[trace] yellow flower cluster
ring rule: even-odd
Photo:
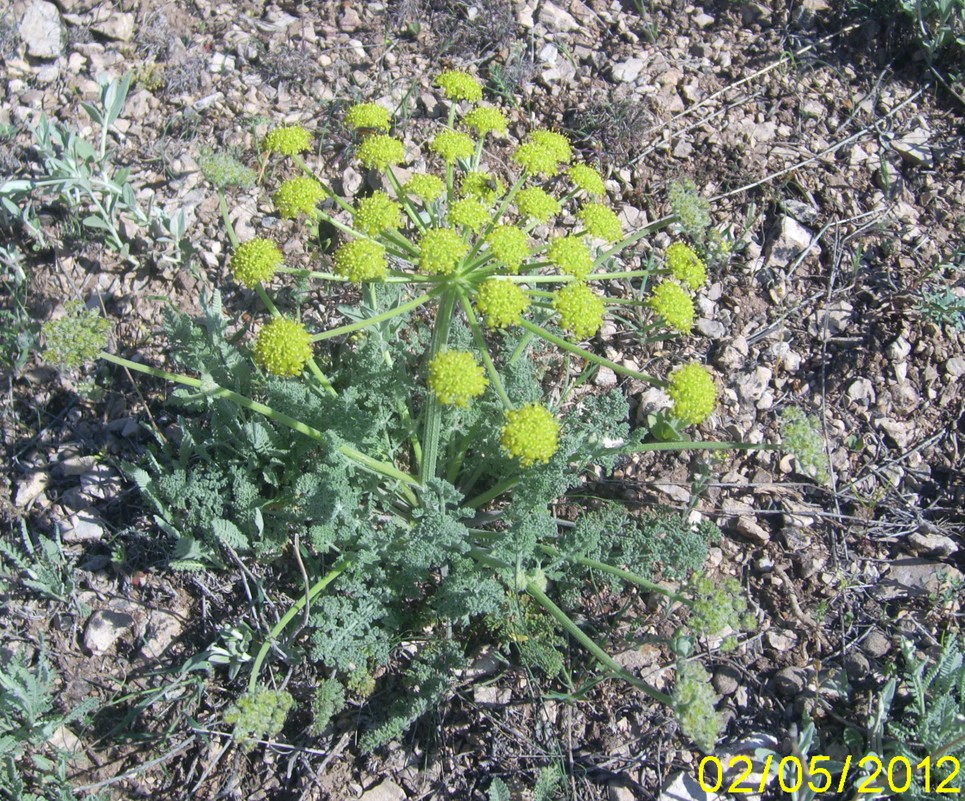
[[[428,364],[428,385],[442,404],[466,407],[471,399],[483,394],[488,384],[484,369],[477,361],[472,353],[464,351],[445,351],[438,353]]]
[[[717,390],[713,379],[707,369],[695,362],[676,369],[671,375],[668,393],[674,402],[673,413],[680,420],[689,424],[701,424],[713,413],[716,406]]]
[[[420,266],[423,271],[430,274],[447,275],[452,274],[465,257],[469,249],[462,237],[454,230],[448,228],[428,229],[424,234],[420,243]]]
[[[519,323],[523,314],[530,305],[529,299],[523,290],[513,282],[503,278],[494,277],[486,280],[478,289],[476,297],[476,306],[485,317],[486,325],[492,329],[502,329]]]
[[[560,428],[557,419],[546,407],[533,403],[518,409],[506,411],[506,422],[501,433],[501,444],[508,454],[517,459],[523,467],[529,467],[537,463],[548,463],[558,449]]]
[[[585,284],[577,283],[566,286],[557,292],[553,302],[553,307],[560,315],[560,325],[578,340],[591,338],[602,326],[605,307],[603,299],[594,293]]]
[[[259,283],[269,280],[284,260],[283,255],[275,243],[269,240],[261,238],[256,238],[239,245],[230,262],[230,267],[236,279],[246,287],[253,288]]]
[[[283,377],[292,377],[300,374],[312,356],[311,336],[301,323],[287,318],[276,318],[261,328],[253,349],[256,363],[269,373]]]
[[[358,283],[382,280],[387,276],[387,265],[385,248],[376,241],[369,239],[357,239],[341,245],[335,253],[333,261],[335,273],[353,282]]]
[[[295,125],[282,127],[274,129],[265,135],[262,146],[266,152],[273,152],[288,156],[293,156],[311,149],[311,135],[304,127]]]

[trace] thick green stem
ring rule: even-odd
[[[488,351],[482,331],[469,299],[464,292],[459,291],[459,299],[468,319],[477,347],[484,362],[492,384],[506,410],[512,409],[512,404],[506,392],[501,379]]]
[[[627,248],[649,235],[666,227],[676,219],[675,215],[671,215],[660,219],[642,228],[633,234],[625,238],[616,244],[611,248],[599,254],[594,261],[594,267],[601,265]]]
[[[206,396],[226,398],[238,406],[260,414],[319,442],[326,441],[323,432],[259,402],[217,384],[209,378],[205,380],[168,372],[142,364],[102,351],[99,356],[105,360],[126,368],[201,390]],[[343,444],[338,447],[339,452],[360,467],[384,477],[400,481],[403,485],[402,490],[408,500],[415,503],[416,498],[408,486],[420,486],[419,480],[400,470],[390,463],[380,461],[366,455],[351,446]]]
[[[220,210],[223,218],[228,236],[233,249],[237,250],[239,245],[239,241],[230,218],[225,195],[223,189],[219,189],[218,193]]]
[[[445,287],[438,287],[400,306],[395,307],[373,317],[335,328],[312,337],[312,342],[318,342],[354,332],[383,322],[416,309],[444,291]]]
[[[433,394],[426,399],[422,447],[423,456],[420,475],[423,484],[436,476],[441,428],[442,407]],[[450,326],[457,298],[458,290],[449,288],[442,296],[437,310],[428,357],[430,361],[447,346]]]
[[[669,386],[667,382],[629,368],[590,352],[572,343],[525,319],[521,319],[520,325],[529,331],[562,349],[602,366],[608,367],[617,373],[640,380],[657,387],[665,387]]]
[[[595,560],[584,557],[578,557],[565,554],[558,549],[552,546],[540,544],[536,547],[547,555],[568,560],[599,571],[607,573],[649,591],[661,594],[672,600],[690,605],[690,600],[684,596],[678,594],[656,583],[650,581],[632,572]]]
[[[263,664],[274,643],[286,628],[304,608],[305,604],[312,601],[336,578],[351,566],[353,562],[351,558],[346,557],[341,560],[321,579],[312,586],[305,595],[295,602],[292,606],[271,630],[268,638],[261,646],[253,663],[248,685],[249,693],[256,688],[260,672]]]
[[[635,676],[615,661],[598,645],[533,582],[529,582],[526,587],[526,592],[535,600],[604,667],[623,680],[643,691],[656,700],[673,708],[674,699],[647,682]]]
[[[512,489],[521,480],[521,476],[512,476],[501,481],[485,492],[462,504],[469,508],[475,509],[480,507]]]

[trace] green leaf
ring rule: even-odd
[[[109,232],[113,230],[112,226],[107,223],[102,219],[94,215],[86,216],[82,221],[82,224],[86,227],[94,229],[107,231]]]
[[[511,796],[509,788],[503,780],[497,777],[491,782],[489,789],[489,801],[511,801]]]

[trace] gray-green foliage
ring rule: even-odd
[[[138,199],[136,189],[131,180],[131,167],[118,167],[109,148],[109,137],[114,124],[122,114],[131,80],[130,75],[102,83],[99,103],[81,103],[89,118],[101,131],[95,142],[85,139],[75,128],[43,115],[32,131],[34,142],[33,148],[39,158],[38,169],[29,177],[11,178],[0,184],[0,212],[9,219],[18,220],[33,240],[46,247],[48,240],[35,210],[41,204],[59,203],[79,225],[95,238],[104,240],[124,258],[136,262],[131,250],[132,241],[125,231],[125,222],[151,231],[153,240],[167,249],[161,257],[178,263],[182,259],[181,247],[186,228],[186,219],[183,210],[171,217],[151,202],[145,207]]]
[[[0,795],[18,801],[74,801],[75,797],[67,777],[68,755],[49,743],[57,730],[83,718],[92,711],[95,702],[89,701],[69,713],[59,711],[55,699],[58,679],[45,655],[41,653],[34,666],[19,651],[0,666]]]
[[[919,659],[910,641],[902,640],[903,672],[900,684],[908,693],[908,703],[901,709],[891,708],[886,728],[887,737],[894,742],[894,750],[908,758],[913,766],[930,755],[932,766],[931,788],[928,792],[922,783],[922,772],[913,770],[912,785],[906,797],[916,801],[933,797],[934,789],[953,769],[954,759],[938,762],[945,754],[960,760],[965,754],[965,658],[957,635],[949,635],[934,655]],[[884,691],[885,698],[891,699],[895,689],[894,680]]]
[[[66,302],[64,316],[43,324],[42,333],[45,345],[44,350],[44,360],[61,368],[74,369],[91,362],[106,345],[111,326],[110,321],[100,316],[96,309],[87,309],[82,301],[74,300]]]
[[[0,590],[8,593],[16,590],[18,584],[46,598],[62,603],[68,603],[72,598],[74,590],[74,572],[72,560],[67,557],[58,538],[50,538],[39,535],[35,544],[27,529],[26,522],[20,520],[20,543],[0,539],[0,567],[5,572],[0,578]]]

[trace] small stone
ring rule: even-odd
[[[915,553],[936,558],[946,557],[958,551],[959,547],[955,541],[947,536],[936,533],[926,533],[919,531],[909,535],[907,541]]]
[[[130,41],[133,37],[135,25],[135,17],[134,13],[114,12],[105,19],[94,22],[90,27],[93,32],[112,40],[125,42]]]
[[[751,402],[756,402],[760,400],[766,391],[773,376],[772,369],[763,366],[759,366],[752,371],[744,374],[738,379],[737,390],[739,395],[743,400]]]
[[[403,801],[407,798],[406,794],[402,788],[391,780],[386,780],[380,784],[362,793],[359,797],[359,801]]]
[[[702,30],[712,26],[715,22],[715,18],[705,13],[700,13],[693,18],[693,22],[696,27]]]
[[[715,689],[720,696],[728,696],[736,692],[739,685],[739,674],[737,670],[728,666],[724,666],[715,672],[712,678],[712,683]]]
[[[870,672],[870,664],[866,656],[860,650],[853,650],[845,655],[843,662],[846,673],[850,679],[855,680],[863,678],[868,676]]]
[[[872,590],[872,594],[883,601],[900,597],[918,597],[937,596],[943,586],[949,586],[963,579],[962,573],[954,567],[942,563],[919,558],[907,558],[894,561],[882,580]]]
[[[34,0],[26,6],[18,27],[20,37],[26,46],[28,55],[38,58],[56,58],[64,52],[65,37],[63,25],[57,5],[43,0]]]
[[[344,32],[352,32],[362,27],[362,21],[356,10],[351,6],[346,6],[343,12],[338,19],[338,25],[340,30]]]
[[[790,650],[794,646],[797,641],[797,637],[793,631],[772,629],[765,634],[765,638],[769,646],[776,651],[780,653],[784,653]]]
[[[891,642],[879,629],[873,629],[861,643],[861,647],[867,655],[873,658],[880,658],[886,655],[891,649]]]
[[[344,171],[342,177],[342,189],[344,194],[351,197],[355,195],[362,186],[364,179],[360,173],[352,167],[347,167]]]
[[[64,542],[68,544],[98,542],[104,538],[104,530],[100,518],[88,511],[73,514],[70,519],[70,527],[63,532],[62,537]]]
[[[721,339],[727,334],[727,329],[721,322],[705,318],[701,318],[696,321],[695,326],[703,335],[711,339]]]
[[[781,218],[777,237],[773,243],[766,264],[767,268],[787,268],[807,250],[809,257],[817,257],[821,252],[820,246],[814,244],[814,236],[811,231],[803,226],[790,215],[786,215]],[[761,142],[761,131],[757,131],[754,138]]]
[[[539,51],[538,58],[540,62],[551,65],[555,65],[559,59],[559,52],[555,46],[551,43],[548,43]]]
[[[92,614],[87,626],[84,636],[84,644],[88,651],[96,655],[106,653],[123,636],[133,628],[135,622],[133,617],[128,613],[114,610],[98,610]]]
[[[945,364],[945,368],[946,372],[951,378],[956,379],[965,374],[965,358],[956,356],[949,359]]]
[[[853,305],[846,301],[837,301],[831,303],[823,309],[817,310],[809,326],[810,333],[814,336],[826,341],[830,338],[845,333],[849,325],[853,310]]]
[[[49,475],[44,471],[38,471],[31,474],[23,481],[18,484],[15,500],[15,506],[19,509],[24,510],[42,495],[49,483]]]
[[[892,142],[893,149],[907,162],[913,165],[929,167],[933,166],[934,158],[932,148],[926,144],[929,138],[927,132],[919,130],[908,134],[901,139]]]
[[[154,610],[150,615],[143,643],[140,650],[140,656],[147,660],[160,659],[175,639],[183,632],[183,625],[180,619],[172,613],[160,610]]]
[[[912,346],[903,336],[900,336],[886,347],[885,352],[890,361],[895,362],[904,362],[910,354]]]
[[[866,407],[875,402],[876,396],[873,386],[870,380],[866,378],[858,378],[848,387],[847,394],[852,402],[858,405]]]
[[[735,526],[736,531],[742,534],[758,544],[763,544],[770,541],[770,532],[765,529],[752,517],[746,515],[738,517]]]
[[[639,76],[644,66],[644,61],[638,58],[630,58],[625,61],[614,64],[611,70],[611,76],[614,81],[626,83],[630,83],[636,80]]]
[[[595,385],[602,387],[612,387],[617,385],[617,377],[615,372],[610,368],[602,365],[597,371],[593,381]]]
[[[808,680],[808,673],[804,668],[796,667],[785,667],[778,671],[773,678],[774,689],[781,695],[785,697],[793,697],[801,693],[806,687]]]
[[[581,27],[576,19],[567,11],[563,9],[551,2],[544,2],[540,10],[539,17],[539,21],[543,24],[550,30],[556,32],[569,32],[577,30]]]
[[[474,688],[474,701],[481,706],[501,706],[507,704],[511,698],[511,692],[509,688],[502,688],[495,685],[479,685]]]
[[[222,53],[213,53],[209,62],[209,71],[214,74],[220,74],[226,72],[232,72],[235,68],[235,57],[231,55]]]

